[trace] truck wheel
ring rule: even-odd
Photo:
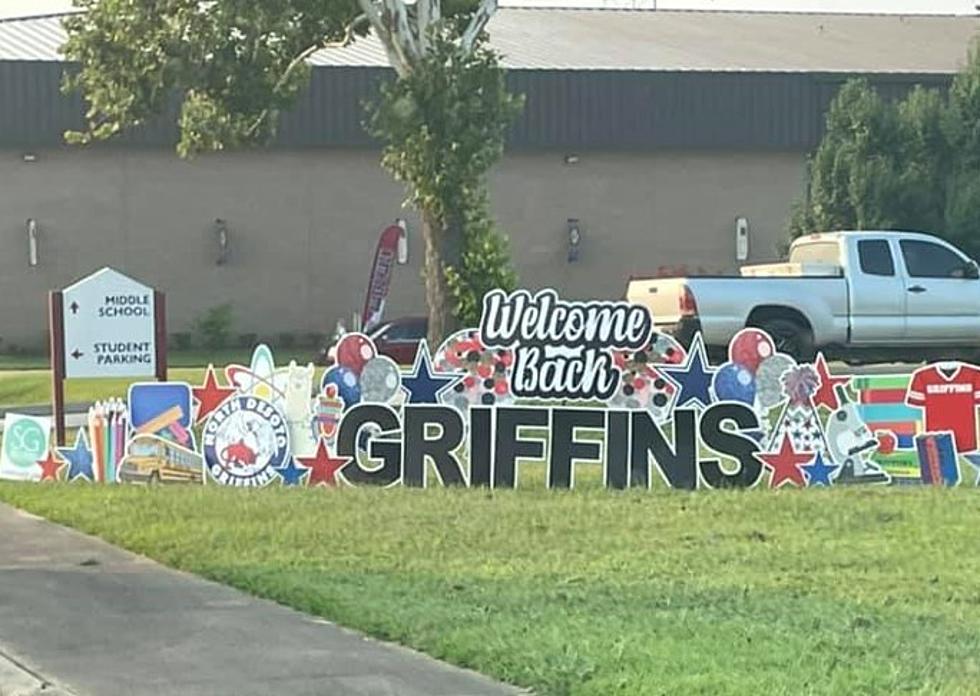
[[[778,352],[789,355],[799,362],[810,361],[813,357],[813,341],[812,334],[809,329],[789,319],[781,318],[771,318],[760,323],[759,328],[766,332],[772,337]]]

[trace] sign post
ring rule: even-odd
[[[52,397],[56,442],[57,446],[64,446],[65,442],[64,393],[64,377],[65,369],[64,346],[63,305],[62,291],[51,291],[49,295],[49,324],[50,352],[52,379]]]
[[[104,268],[62,290],[49,293],[49,316],[51,347],[52,391],[56,437],[59,446],[65,443],[64,380],[76,378],[136,377],[154,377],[161,382],[167,379],[165,295],[110,268]]]

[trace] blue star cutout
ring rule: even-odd
[[[833,485],[831,475],[840,468],[838,465],[832,464],[828,465],[823,458],[823,454],[818,452],[815,458],[811,464],[800,467],[803,471],[807,479],[809,488],[821,484],[819,485],[829,486]]]
[[[77,431],[75,444],[73,448],[61,447],[57,448],[60,456],[69,464],[66,481],[72,481],[78,478],[84,478],[90,481],[94,481],[94,475],[92,467],[93,458],[84,428]]]
[[[678,387],[679,391],[676,407],[682,407],[692,401],[705,408],[712,403],[710,388],[714,374],[718,369],[711,368],[706,356],[702,336],[698,332],[693,340],[683,366],[658,366],[659,371],[664,374]]]
[[[422,340],[417,351],[412,371],[402,379],[402,385],[408,395],[408,403],[438,403],[438,397],[440,393],[454,385],[460,379],[460,375],[444,373],[433,373],[431,359],[426,341]]]
[[[295,458],[291,457],[285,466],[273,469],[281,479],[283,486],[296,486],[301,485],[302,479],[309,472],[309,468],[298,464]]]

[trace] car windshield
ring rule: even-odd
[[[425,320],[399,320],[383,325],[369,335],[373,340],[396,341],[415,341],[419,340],[425,336],[427,324]]]

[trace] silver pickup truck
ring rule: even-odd
[[[800,358],[810,358],[816,349],[854,362],[884,360],[965,357],[976,359],[980,353],[980,270],[975,262],[954,246],[933,236],[914,232],[864,231],[811,234],[793,241],[787,262],[742,267],[740,276],[705,276],[630,280],[626,299],[649,307],[658,329],[674,334],[686,344],[695,331],[700,330],[709,349],[721,350],[742,327],[760,327],[772,335],[780,350]]]

